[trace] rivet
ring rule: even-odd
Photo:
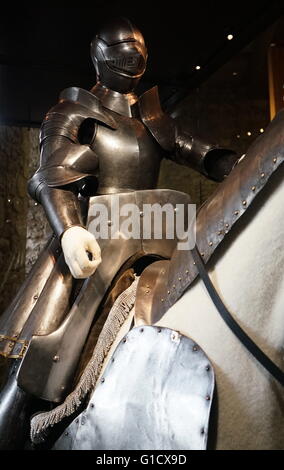
[[[59,362],[60,358],[58,355],[55,355],[53,358],[53,362]]]
[[[186,275],[190,274],[189,273],[189,270],[186,270]]]
[[[260,177],[261,175],[261,178],[263,178],[265,177],[265,173],[261,173]]]
[[[206,367],[206,371],[210,371],[210,366],[208,364]]]
[[[92,403],[90,404],[92,405],[90,405],[92,409],[96,406]]]
[[[108,222],[108,226],[112,226],[112,221],[110,219]]]
[[[105,381],[105,378],[102,378],[101,381],[102,385]]]
[[[177,288],[176,287],[176,285],[173,285],[173,289]]]
[[[164,299],[162,297],[161,302],[164,302]]]
[[[218,231],[218,235],[220,236],[224,233],[222,231]]]
[[[182,278],[180,277],[177,279],[180,281],[182,281]]]
[[[194,262],[193,265],[196,265],[196,262]]]
[[[244,200],[242,203],[244,207],[245,206],[247,205],[247,201]]]
[[[205,253],[201,253],[201,256],[204,257],[205,255]]]
[[[144,331],[144,329],[142,327],[140,330],[140,333],[143,333]]]
[[[148,290],[146,290],[145,293],[148,294],[151,292]]]
[[[114,357],[113,359],[112,357],[112,363],[116,362],[115,361]]]
[[[212,245],[213,247],[213,242],[211,240],[209,243],[210,248]]]
[[[34,297],[34,300],[38,300],[38,295],[34,295],[33,299]]]
[[[252,186],[251,190],[254,192],[256,190],[256,186]]]
[[[167,292],[169,296],[170,292],[170,291],[168,290]]]
[[[193,346],[193,348],[192,348],[195,353],[198,349],[197,346]]]
[[[226,228],[229,228],[229,224],[227,222],[225,225]]]
[[[178,212],[178,208],[175,208],[174,211],[175,212],[177,213]]]
[[[276,163],[277,162],[277,158],[273,158],[273,163]]]
[[[142,216],[143,218],[144,214],[141,210],[140,215],[141,218]]]
[[[237,216],[239,215],[239,211],[235,211],[234,213],[236,217]]]
[[[77,423],[78,425],[79,421],[78,417],[75,421],[76,425]]]
[[[69,434],[69,432],[65,432],[65,436],[68,436]]]
[[[150,287],[150,285],[146,285],[146,288],[149,289]]]
[[[211,398],[208,394],[206,397],[207,402],[208,400],[209,402]]]
[[[203,427],[201,430],[201,435],[204,435],[205,433],[205,431]]]

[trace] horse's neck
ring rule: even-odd
[[[212,258],[208,266],[211,279],[227,307],[238,322],[266,354],[282,368],[284,336],[284,252],[283,248],[284,234],[284,202],[283,166],[277,172],[225,239]],[[193,339],[207,354],[215,370],[218,396],[218,409],[217,424],[218,430],[217,449],[274,449],[283,448],[283,391],[277,388],[276,383],[250,355],[229,329],[219,316],[200,278],[183,295],[166,313],[158,324],[177,330]]]
[[[211,276],[214,283],[226,304],[243,325],[247,327],[256,334],[256,339],[261,341],[264,345],[274,347],[283,346],[284,330],[284,253],[283,245],[284,239],[284,191],[283,168],[280,168],[277,173],[263,190],[240,222],[239,226],[222,246],[217,260],[211,270]]]

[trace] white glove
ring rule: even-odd
[[[75,226],[66,230],[63,235],[61,241],[62,250],[67,264],[73,277],[77,279],[84,279],[90,276],[94,273],[101,262],[101,250],[93,234],[82,227]],[[89,252],[92,256],[92,260],[89,259],[87,252]]]

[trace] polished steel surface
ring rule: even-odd
[[[117,114],[116,119],[119,128],[114,131],[104,126],[98,126],[96,136],[91,146],[99,157],[99,181],[98,194],[114,193],[144,189],[156,188],[163,152],[141,121],[135,118],[131,118]]]
[[[39,201],[43,206],[45,210],[45,214],[49,222],[51,227],[58,238],[60,239],[64,232],[69,228],[73,226],[84,226],[81,212],[80,203],[78,196],[78,191],[75,186],[73,191],[68,191],[50,187],[44,182],[40,191]]]
[[[101,380],[92,395],[87,407],[68,427],[54,446],[54,450],[206,450],[210,411],[214,389],[214,374],[211,364],[202,350],[190,339],[170,329],[146,326],[132,329],[121,342],[112,356]]]
[[[98,80],[106,87],[118,92],[125,94],[130,92],[136,87],[146,68],[147,56],[147,51],[143,37],[138,28],[125,18],[117,18],[109,21],[102,27],[94,39],[91,44],[91,55],[96,71]]]
[[[219,146],[207,143],[195,136],[190,135],[187,130],[183,130],[178,125],[176,128],[176,148],[175,161],[183,165],[187,165],[203,174],[205,176],[215,181],[220,182],[224,180],[237,162],[238,158],[237,154],[228,149],[219,147]]]
[[[85,281],[77,298],[69,313],[59,328],[49,335],[33,337],[20,369],[18,377],[18,384],[25,390],[41,398],[58,403],[66,394],[70,386],[71,380],[94,317],[98,307],[114,277],[126,262],[133,256],[141,256],[154,254],[163,258],[170,258],[176,244],[176,239],[166,239],[166,225],[164,220],[162,227],[162,240],[154,240],[153,223],[151,239],[144,240],[142,225],[141,223],[141,239],[127,239],[127,235],[123,233],[121,224],[128,216],[120,215],[118,238],[108,239],[96,238],[101,248],[103,261],[93,276]],[[138,205],[139,211],[143,212],[143,204],[159,202],[160,204],[171,203],[175,205],[177,201],[188,204],[189,196],[175,191],[163,190],[146,190],[114,195],[95,196],[91,199],[88,220],[88,229],[91,233],[97,212],[98,205],[103,205],[109,208],[110,215],[113,202],[119,197],[120,205],[132,203]],[[109,230],[113,229],[109,225]],[[54,360],[55,356],[58,360]]]
[[[120,93],[104,86],[98,81],[92,89],[91,88],[91,93],[97,97],[101,103],[106,109],[111,110],[120,115],[128,117],[132,117],[133,113],[134,105],[137,103],[138,99],[137,95],[133,92],[125,94]]]
[[[171,155],[175,155],[175,142],[176,124],[175,120],[165,113],[162,110],[159,97],[158,87],[154,86],[139,97],[139,107],[142,121],[162,148]]]
[[[29,417],[34,410],[33,407],[33,403],[34,399],[19,388],[15,379],[20,361],[10,359],[9,362],[5,360],[8,364],[9,370],[8,378],[1,388],[0,395],[0,451],[5,450],[18,450],[23,449],[28,439],[29,433]]]
[[[153,263],[146,267],[142,273],[139,280],[136,294],[135,305],[135,312],[134,316],[136,325],[151,325],[155,323],[157,319],[152,315],[156,310],[156,302],[157,304],[156,293],[160,282],[164,283],[164,279],[170,260],[161,260]],[[162,298],[160,300],[162,304],[166,300]]]
[[[17,340],[26,339],[21,334],[24,327],[29,317],[36,307],[39,299],[43,291],[47,281],[50,277],[55,269],[56,263],[61,253],[61,249],[58,240],[53,237],[51,239],[35,264],[14,300],[6,310],[0,317],[0,336],[8,336]],[[0,342],[0,355],[14,354],[7,342]]]
[[[42,292],[32,313],[25,324],[21,333],[22,337],[30,340],[33,335],[47,335],[59,327],[70,308],[72,288],[76,282],[73,278],[65,262],[63,254],[61,254]]]

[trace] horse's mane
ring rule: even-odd
[[[284,159],[284,110],[282,110],[269,125],[264,133],[255,140],[248,150],[246,155],[203,205],[198,212],[196,230],[196,244],[206,264],[217,248],[232,230],[236,223],[247,213],[252,204],[259,194],[263,191],[271,177],[281,165]],[[163,280],[159,283],[153,297],[153,309],[158,304],[159,316],[169,309],[178,299],[198,275],[197,270],[190,251],[180,251],[176,249],[163,274]]]

